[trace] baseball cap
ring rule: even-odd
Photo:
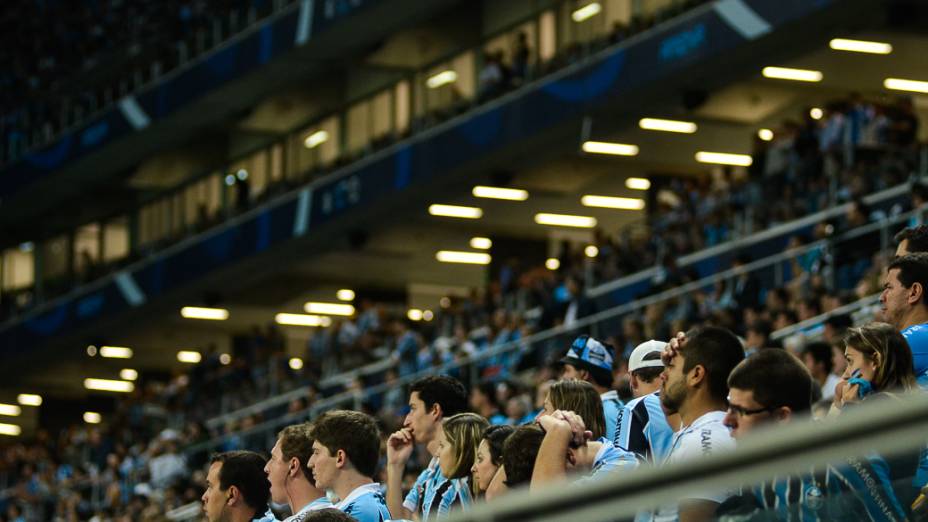
[[[610,375],[613,370],[614,352],[613,348],[609,345],[601,342],[587,335],[581,335],[575,339],[568,352],[560,361],[562,364],[569,364],[589,371],[608,372]]]
[[[668,343],[655,340],[650,340],[638,345],[631,354],[628,365],[628,371],[633,372],[640,369],[651,367],[663,367],[664,365],[660,357],[649,360],[643,359],[648,355],[652,353],[661,354]]]

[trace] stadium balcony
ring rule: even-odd
[[[34,343],[109,313],[134,308],[168,289],[195,280],[199,276],[306,233],[306,227],[320,228],[358,209],[383,204],[384,197],[417,187],[444,170],[454,170],[465,158],[512,146],[517,141],[582,113],[588,100],[597,100],[606,89],[634,92],[652,79],[645,76],[615,76],[620,69],[653,71],[646,66],[654,52],[666,54],[674,41],[665,35],[674,34],[695,38],[691,56],[666,56],[666,74],[674,74],[723,51],[714,45],[740,45],[746,37],[730,28],[724,5],[705,6],[648,30],[649,25],[678,12],[683,4],[675,3],[667,10],[638,21],[638,29],[647,30],[638,37],[628,39],[624,27],[604,28],[560,42],[554,48],[594,53],[579,64],[580,54],[568,59],[554,52],[543,58],[540,48],[532,70],[569,65],[565,70],[528,82],[500,100],[485,104],[425,132],[417,132],[410,141],[372,153],[385,135],[396,141],[420,125],[431,126],[435,117],[447,117],[481,100],[473,68],[470,97],[461,106],[452,95],[453,83],[430,89],[428,83],[445,70],[454,71],[457,58],[450,57],[419,72],[413,80],[405,81],[330,118],[324,118],[276,143],[201,179],[197,179],[131,213],[88,224],[51,240],[28,242],[6,252],[13,263],[35,265],[40,254],[67,251],[66,263],[45,264],[30,285],[27,266],[6,293],[6,309],[15,313],[22,308],[27,312],[7,322],[8,346]],[[341,149],[331,137],[346,131],[355,117],[404,89],[413,93],[418,116],[405,122],[393,121],[380,135],[374,126]],[[762,13],[773,23],[785,23],[803,14],[808,6],[798,4],[795,12]],[[545,14],[507,29],[517,35],[525,23],[539,31],[546,21]],[[433,151],[446,150],[450,138],[458,145],[460,132],[473,150],[455,146],[453,154],[436,155]],[[184,266],[183,273],[161,280],[165,266]],[[709,42],[699,35],[711,25],[721,38]],[[546,115],[544,120],[528,121],[522,114]],[[603,50],[598,50],[618,36],[626,39]],[[472,60],[477,50],[470,50],[460,55]],[[254,237],[241,244],[232,238]],[[34,325],[25,332],[20,327],[25,322]],[[217,251],[223,251],[226,259],[215,259]],[[487,142],[488,132],[497,137]]]

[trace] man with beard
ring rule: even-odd
[[[663,464],[671,464],[708,456],[735,449],[735,442],[723,422],[728,408],[727,398],[729,390],[727,380],[730,373],[744,358],[744,350],[738,338],[726,329],[708,326],[694,329],[685,334],[679,333],[665,349],[663,359],[665,369],[662,375],[661,403],[667,414],[679,413],[682,427],[675,433],[670,451]],[[688,497],[680,499],[678,503],[662,507],[655,513],[655,522],[693,522],[711,520],[720,504],[731,496],[731,492],[695,492]]]

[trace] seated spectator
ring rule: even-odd
[[[503,444],[508,436],[512,434],[513,428],[508,425],[491,425],[484,430],[480,444],[478,448],[474,464],[471,470],[474,484],[478,493],[485,493],[500,467]]]
[[[888,265],[885,276],[883,290],[880,297],[884,319],[900,331],[905,338],[911,350],[916,378],[923,389],[928,389],[928,300],[926,300],[926,288],[928,288],[928,253],[918,252],[896,258]]]
[[[457,499],[449,501],[448,506],[467,506],[479,492],[475,479],[467,480],[468,475],[474,466],[482,435],[489,425],[484,417],[471,413],[460,413],[443,420],[441,425],[436,453],[442,474],[450,479],[465,479],[453,482],[450,489],[459,488],[469,488],[469,492],[456,491]],[[446,516],[449,512],[443,512],[439,509],[435,513],[436,517]]]
[[[342,410],[325,412],[314,421],[309,435],[314,439],[313,452],[308,464],[312,471],[316,487],[323,490],[333,490],[340,500],[335,507],[361,522],[382,522],[392,518],[379,484],[373,481],[380,455],[380,431],[374,419],[364,413]]]
[[[496,385],[492,382],[488,381],[484,381],[471,390],[469,401],[471,408],[476,412],[488,420],[491,425],[501,425],[507,423],[507,417],[501,412],[496,393]]]
[[[831,348],[827,343],[821,342],[814,342],[806,345],[802,352],[803,361],[820,389],[822,400],[831,400],[835,395],[835,388],[841,379],[832,372],[833,369]]]
[[[259,454],[247,451],[232,451],[218,454],[212,457],[206,481],[207,487],[201,498],[206,517],[209,522],[220,522],[228,520],[251,520],[257,518],[267,510],[270,486],[263,472],[265,461]]]
[[[569,469],[574,468],[590,473],[583,480],[593,480],[619,469],[632,470],[638,465],[634,455],[616,447],[611,439],[602,436],[604,423],[598,395],[592,385],[583,381],[573,380],[564,380],[553,385],[545,404],[545,410],[535,421],[546,432],[536,460],[531,482],[532,488],[565,478]]]
[[[614,351],[612,346],[603,343],[587,335],[582,335],[576,338],[568,352],[560,361],[564,365],[561,379],[577,379],[590,383],[600,396],[606,424],[604,434],[598,436],[604,436],[610,440],[614,440],[618,414],[623,405],[616,390],[612,390]]]
[[[733,368],[744,359],[743,347],[737,337],[726,329],[708,326],[678,334],[668,345],[663,360],[665,367],[660,397],[667,414],[679,413],[682,425],[679,431],[675,433],[673,443],[664,463],[676,463],[726,452],[734,449],[734,441],[723,421],[726,414],[728,390],[727,379]],[[674,519],[693,521],[711,520],[719,504],[732,495],[730,491],[713,493],[699,493],[659,509],[656,517],[663,520]]]
[[[314,441],[310,435],[311,428],[308,423],[287,426],[279,433],[277,441],[271,451],[271,456],[264,469],[270,484],[271,499],[277,504],[288,504],[292,516],[283,522],[298,522],[310,511],[331,508],[332,504],[326,496],[325,491],[317,488],[308,465],[308,461],[312,455]]]
[[[457,380],[447,376],[429,376],[414,382],[411,387],[409,401],[410,410],[404,421],[404,427],[390,436],[387,442],[387,499],[392,512],[396,512],[397,517],[411,519],[417,514],[422,522],[426,521],[434,512],[448,513],[457,502],[470,502],[469,498],[462,498],[461,493],[467,494],[469,490],[463,480],[445,477],[435,454],[438,433],[443,419],[466,411],[467,395],[464,386]],[[428,468],[423,470],[404,500],[402,493],[402,481],[406,465],[412,454],[413,448],[417,442],[433,456]]]
[[[679,415],[673,414],[668,417],[661,405],[659,393],[662,381],[660,377],[664,370],[664,366],[661,356],[668,343],[652,340],[638,346],[633,352],[629,364],[632,387],[636,398],[626,404],[619,414],[614,442],[617,447],[633,454],[641,461],[653,464],[663,462],[670,450],[673,438],[674,428],[679,426]]]
[[[538,453],[546,433],[537,425],[524,425],[518,427],[505,441],[502,454],[502,464],[500,471],[504,473],[504,483],[507,490],[530,485]]]

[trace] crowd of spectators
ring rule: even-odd
[[[5,3],[0,19],[3,29],[0,59],[5,65],[0,74],[0,133],[4,138],[0,158],[14,158],[25,150],[28,144],[45,142],[61,131],[176,66],[219,43],[214,36],[217,25],[223,40],[247,27],[250,23],[271,13],[275,4],[284,5],[288,0],[197,0],[140,1],[103,0],[99,1],[12,0]]]

